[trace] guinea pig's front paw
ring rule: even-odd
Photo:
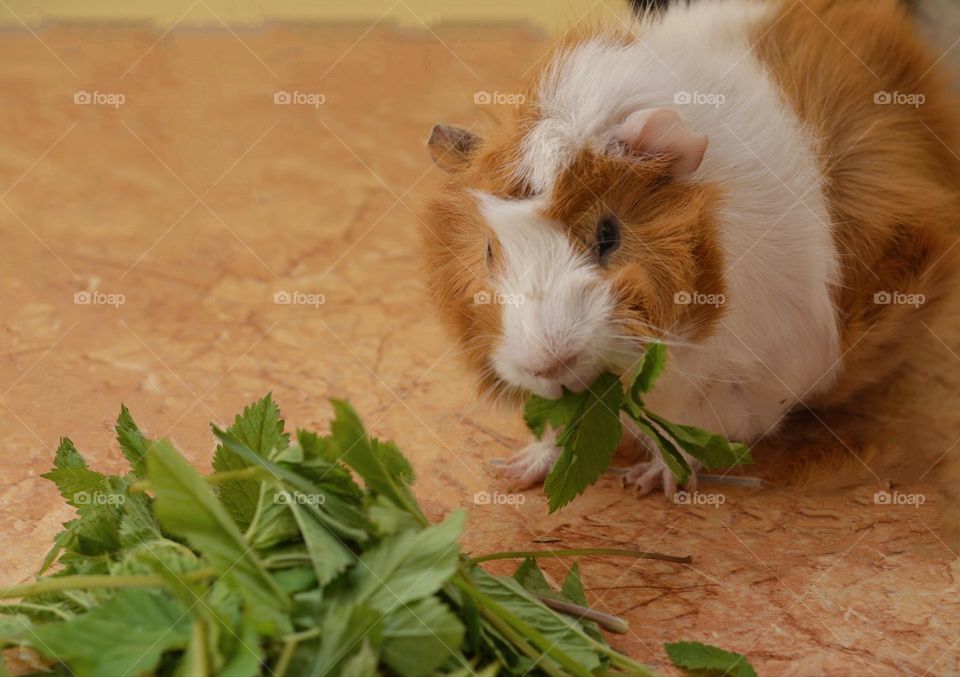
[[[635,496],[643,496],[661,486],[665,496],[669,499],[674,497],[680,488],[677,479],[663,461],[658,453],[651,460],[638,463],[627,470],[626,474],[622,478],[623,487],[632,486]],[[690,475],[684,489],[691,492],[695,491],[697,487],[697,472],[703,466],[694,459],[687,457],[688,464],[691,469]]]
[[[523,490],[543,482],[561,452],[560,448],[556,447],[553,438],[533,441],[523,449],[497,467],[497,474],[511,481],[511,487],[516,490]]]

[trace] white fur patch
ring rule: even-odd
[[[588,386],[609,362],[617,344],[609,327],[615,302],[607,282],[597,274],[596,264],[576,252],[557,224],[552,223],[542,215],[540,200],[505,200],[476,192],[481,212],[497,236],[502,254],[502,261],[495,278],[496,294],[492,300],[500,304],[502,337],[493,354],[493,365],[500,376],[510,383],[547,397],[559,397],[562,385],[577,392]],[[539,372],[550,372],[559,363],[570,365],[539,377]]]
[[[723,189],[720,241],[725,260],[726,304],[720,331],[704,342],[672,349],[670,368],[650,400],[668,418],[716,429],[736,438],[749,440],[768,432],[800,399],[820,393],[834,384],[839,366],[839,336],[830,288],[840,281],[838,257],[816,157],[816,140],[801,124],[751,51],[749,39],[773,15],[769,3],[745,0],[701,0],[689,6],[678,3],[660,20],[637,26],[636,41],[626,46],[601,37],[574,46],[551,65],[538,93],[543,116],[524,140],[517,172],[547,201],[557,178],[580,148],[606,149],[613,129],[635,110],[665,107],[676,111],[693,132],[710,136],[706,156],[691,180],[714,183]],[[575,314],[577,310],[560,310],[556,313]]]

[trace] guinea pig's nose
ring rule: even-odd
[[[565,371],[569,370],[576,366],[578,359],[577,354],[568,354],[561,356],[553,356],[553,358],[546,366],[528,368],[528,371],[535,377],[547,379],[555,379],[563,375]]]

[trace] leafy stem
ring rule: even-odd
[[[155,575],[76,575],[72,576],[52,577],[40,579],[34,582],[0,590],[0,598],[5,599],[33,596],[69,590],[80,590],[114,588],[144,588],[164,586],[165,582],[161,576]],[[216,576],[216,572],[211,566],[178,575],[185,582],[205,580]]]

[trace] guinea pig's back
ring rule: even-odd
[[[843,358],[843,376],[823,402],[839,403],[868,383],[880,379],[902,361],[910,336],[953,285],[956,268],[952,247],[960,233],[960,150],[958,105],[941,65],[920,39],[906,4],[898,0],[807,0],[803,3],[786,3],[759,32],[753,50],[803,124],[808,126],[816,140],[824,193],[831,216],[834,240],[840,257],[842,280],[834,290]]]

